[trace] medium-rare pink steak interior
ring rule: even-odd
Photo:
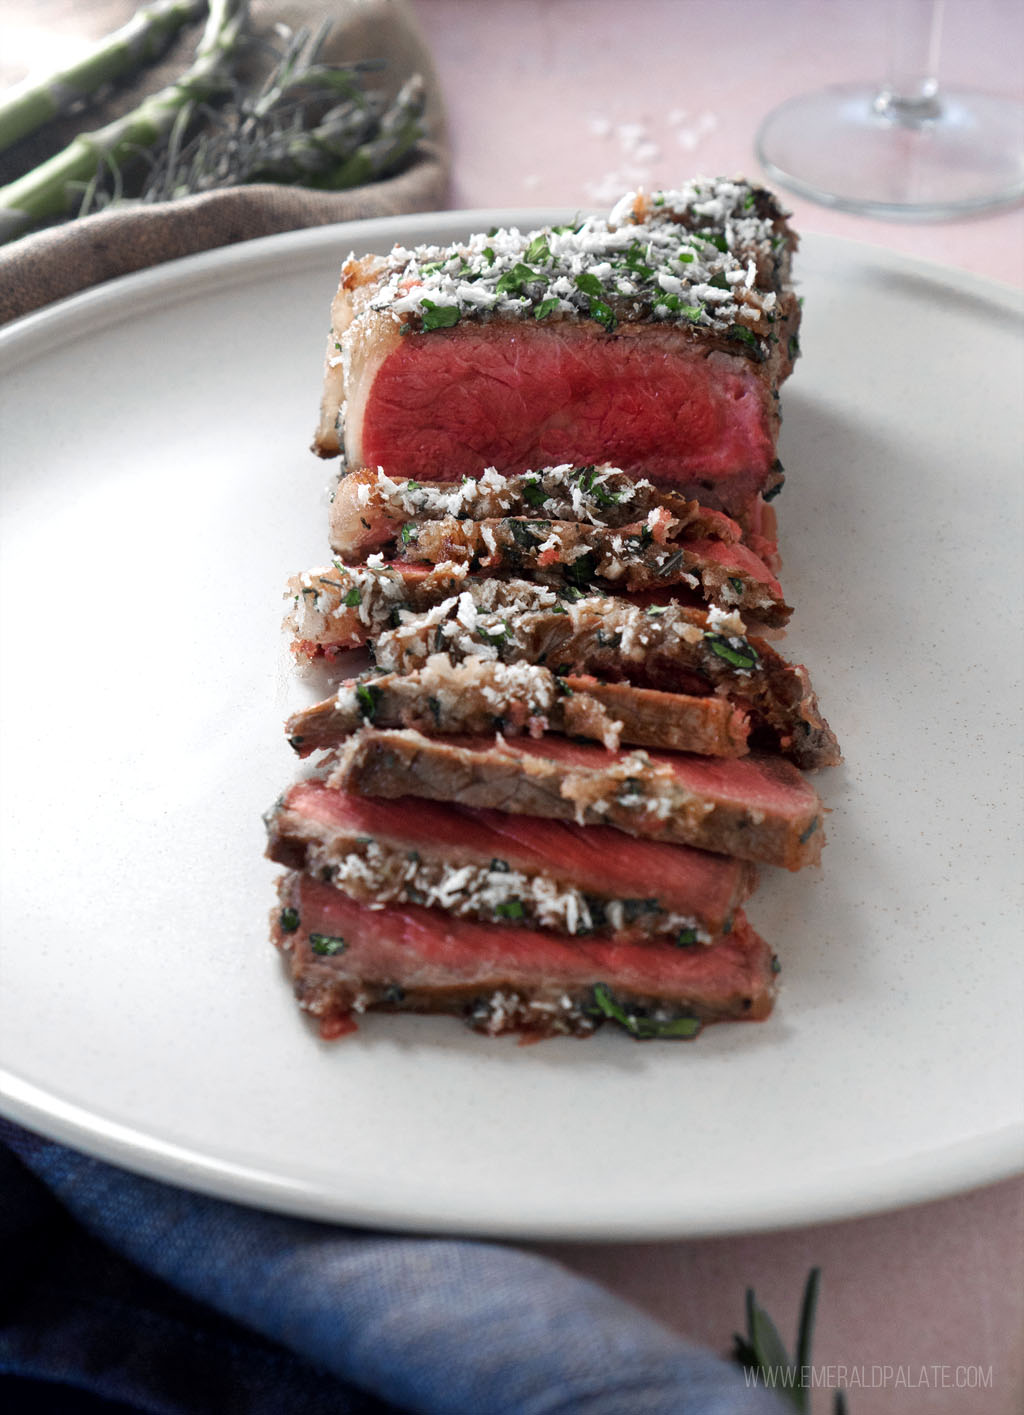
[[[763,637],[787,624],[772,500],[784,480],[776,454],[780,389],[798,351],[799,306],[789,280],[795,237],[771,194],[745,182],[699,179],[673,192],[628,194],[609,216],[536,231],[495,230],[450,247],[403,248],[345,263],[333,311],[317,453],[342,457],[327,530],[334,561],[290,580],[288,629],[299,664],[320,660],[333,694],[290,715],[287,736],[298,755],[321,754],[311,776],[294,784],[267,815],[268,856],[286,868],[271,929],[300,1003],[328,1038],[351,1032],[364,1010],[451,1013],[486,1035],[585,1036],[609,1022],[637,1040],[693,1037],[706,1021],[765,1018],[774,1004],[778,962],[743,914],[761,865],[797,871],[820,860],[825,807],[802,770],[836,764],[841,755],[806,674]]]
[[[611,1020],[639,1039],[693,1037],[705,1021],[763,1018],[771,1011],[778,969],[770,949],[738,912],[731,934],[709,947],[677,947],[668,942],[636,947],[596,938],[580,940],[512,925],[501,929],[415,905],[368,907],[306,874],[285,875],[272,925],[274,940],[287,956],[299,1005],[318,1020],[321,1035],[329,1038],[353,1030],[356,1016],[370,1009],[456,1013],[475,1029],[494,1035],[510,1030],[535,1038],[563,1034],[587,1036],[603,1023]]]
[[[676,944],[705,943],[731,929],[735,911],[753,890],[757,875],[753,865],[719,854],[628,837],[604,826],[584,828],[571,823],[419,799],[363,797],[309,779],[293,785],[268,816],[269,856],[284,865],[336,883],[343,877],[345,892],[363,902],[420,902],[500,923],[519,921],[573,935],[607,935],[619,942],[642,943],[668,934]]]
[[[795,239],[771,193],[743,182],[699,180],[675,191],[625,197],[608,216],[525,233],[513,229],[476,236],[454,247],[406,249],[346,263],[333,309],[321,419],[314,447],[324,456],[342,451],[350,466],[381,466],[389,475],[428,480],[457,479],[491,466],[513,474],[564,461],[582,465],[611,461],[626,472],[681,489],[712,506],[742,515],[777,478],[775,446],[779,422],[776,396],[796,354],[799,306],[788,280]]]

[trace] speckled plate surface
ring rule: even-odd
[[[695,1044],[637,1044],[620,1034],[527,1047],[475,1037],[450,1020],[370,1018],[355,1038],[325,1046],[298,1014],[266,933],[276,870],[263,860],[260,815],[295,772],[280,723],[300,698],[279,628],[285,575],[325,558],[325,467],[306,452],[315,419],[329,302],[346,252],[449,237],[510,219],[533,225],[554,213],[490,212],[412,217],[297,233],[193,258],[93,290],[1,334],[3,445],[0,990],[0,1104],[9,1115],[84,1149],[169,1180],[270,1207],[362,1223],[528,1236],[683,1236],[802,1224],[931,1198],[1011,1174],[1024,1160],[1019,755],[1023,346],[1018,295],[1008,289],[835,239],[806,238],[801,255],[805,356],[784,393],[786,489],[779,503],[787,596],[796,608],[787,651],[807,662],[848,761],[819,780],[831,813],[823,869],[767,878],[748,913],[782,958],[783,996],[770,1022],[712,1028]]]

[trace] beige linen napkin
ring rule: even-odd
[[[388,67],[367,77],[367,85],[394,95],[410,73],[421,73],[427,88],[426,135],[398,174],[348,191],[328,192],[263,183],[195,195],[170,202],[106,210],[27,235],[0,248],[0,323],[113,277],[202,250],[305,226],[444,207],[449,165],[443,131],[443,112],[437,77],[408,0],[311,0],[304,4],[254,4],[253,19],[264,30],[279,21],[295,28],[331,19],[332,27],[323,55],[325,62],[343,63],[362,58],[385,58]],[[0,156],[0,186],[62,148],[79,130],[96,128],[135,106],[142,97],[168,84],[190,64],[203,21],[188,27],[157,63],[77,116],[50,124]],[[88,7],[79,0],[18,0],[6,10],[6,24],[19,4],[23,21],[53,31],[99,38],[124,24],[136,7],[132,0],[98,0]],[[0,81],[9,82],[21,76],[0,69]]]

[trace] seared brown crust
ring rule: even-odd
[[[571,585],[583,588],[596,585],[633,592],[679,585],[691,586],[706,602],[742,612],[746,617],[772,627],[783,627],[792,613],[772,572],[745,545],[719,537],[687,538],[687,526],[679,526],[667,514],[656,538],[646,520],[612,530],[581,523],[517,517],[472,521],[453,518],[418,523],[399,553],[404,560],[435,565],[446,561],[505,574],[527,573],[550,585]]]
[[[295,873],[284,876],[279,885],[280,906],[271,915],[272,940],[286,957],[299,1006],[317,1020],[322,1036],[330,1040],[355,1029],[354,1017],[370,1009],[459,1015],[472,1029],[494,1036],[512,1031],[532,1040],[560,1035],[587,1036],[612,1017],[635,1037],[695,1035],[704,1021],[759,1020],[770,1014],[776,990],[776,966],[770,950],[739,913],[730,936],[709,948],[677,949],[668,944],[639,948],[589,940],[583,943],[521,929],[499,931],[415,906],[369,910],[327,885]]]
[[[675,522],[674,538],[740,540],[743,528],[721,512],[709,509],[670,490],[657,488],[643,478],[635,479],[609,466],[572,468],[559,465],[508,477],[490,470],[480,477],[457,482],[422,482],[388,477],[380,468],[363,468],[343,474],[332,498],[329,519],[331,549],[348,560],[357,561],[400,540],[403,530],[421,526],[426,522],[451,519],[476,521],[518,517],[545,517],[553,521],[577,521],[608,528],[619,528],[647,522],[652,512],[658,520]]]
[[[750,715],[755,732],[803,769],[834,765],[842,759],[837,740],[821,712],[805,667],[789,662],[760,636],[714,631],[704,609],[676,604],[645,607],[597,595],[551,609],[529,610],[514,616],[495,612],[468,626],[449,617],[450,632],[436,622],[425,629],[413,623],[382,633],[375,645],[377,664],[388,671],[408,672],[422,665],[439,642],[454,660],[477,648],[507,663],[544,664],[561,675],[594,674],[603,679],[620,680],[665,692],[699,695],[715,693]]]
[[[559,678],[543,667],[504,664],[473,657],[455,665],[445,654],[432,655],[422,669],[403,674],[370,675],[343,683],[334,697],[293,715],[285,726],[291,744],[302,758],[317,750],[335,747],[371,720],[378,727],[411,727],[431,735],[485,734],[495,732],[508,736],[557,732],[600,742],[613,751],[622,743],[719,756],[740,756],[747,752],[748,723],[745,714],[721,698],[665,693],[621,683],[605,685],[594,678],[574,675]]]
[[[328,781],[352,792],[389,797],[416,796],[588,824],[611,825],[637,836],[681,843],[794,870],[818,861],[823,841],[823,809],[817,794],[792,766],[780,758],[750,757],[729,761],[637,751],[606,754],[600,748],[566,747],[474,739],[440,741],[411,730],[362,730],[342,748]]]

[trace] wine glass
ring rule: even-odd
[[[890,0],[890,57],[887,77],[880,86],[863,83],[839,85],[790,99],[768,114],[756,137],[757,156],[771,180],[818,203],[866,215],[910,219],[952,218],[1013,203],[1024,196],[1024,103],[1015,99],[940,87],[936,78],[944,0]]]

